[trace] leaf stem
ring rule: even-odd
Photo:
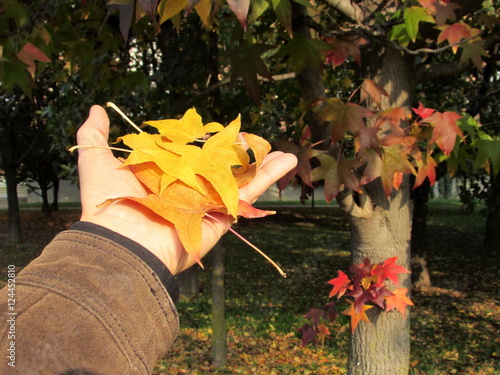
[[[249,241],[242,236],[225,223],[219,219],[207,213],[204,215],[220,223],[224,226],[241,240],[251,247],[256,251],[275,267],[278,271],[282,277],[286,278],[287,276],[285,272],[268,256],[258,248]]]
[[[72,152],[77,149],[82,148],[94,148],[103,149],[120,151],[132,153],[132,150],[125,149],[113,147],[105,146],[84,145],[75,145],[77,146],[73,146],[67,150],[70,152]]]
[[[113,103],[112,102],[108,102],[107,101],[106,106],[111,108],[115,110],[117,112],[130,124],[140,133],[144,132],[128,117]]]

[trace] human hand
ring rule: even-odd
[[[105,148],[85,147],[79,148],[79,156],[78,165],[80,180],[82,211],[81,220],[97,224],[114,231],[139,243],[158,257],[174,275],[188,268],[196,262],[186,253],[172,225],[140,204],[127,200],[116,202],[99,210],[96,206],[110,198],[127,196],[144,197],[149,194],[128,168],[117,168],[123,163],[113,156],[112,151],[107,149],[109,133],[109,119],[104,109],[99,106],[93,106],[87,120],[77,132],[77,145],[90,145]],[[253,180],[239,190],[241,199],[251,204],[274,183],[296,165],[297,161],[295,155],[273,152],[267,155]],[[200,259],[213,247],[227,230],[225,225],[205,216],[202,225],[202,247],[200,254]],[[228,215],[212,213],[210,214],[227,225],[232,225],[233,219]]]

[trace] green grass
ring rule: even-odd
[[[257,253],[230,233],[223,238],[227,256],[226,275],[226,311],[229,353],[227,369],[215,370],[210,363],[211,305],[211,255],[204,258],[205,269],[199,272],[201,293],[189,300],[183,298],[178,305],[182,328],[179,337],[166,357],[157,364],[156,374],[344,374],[346,365],[349,339],[348,319],[345,315],[340,318],[323,346],[301,348],[298,329],[305,321],[303,316],[312,306],[321,307],[326,301],[330,288],[326,282],[335,276],[338,269],[346,269],[349,263],[349,227],[338,207],[276,207],[277,215],[257,220],[241,220],[234,228],[263,250],[288,273],[286,280]],[[463,215],[459,202],[432,201],[430,205],[428,237],[429,251],[428,261],[431,269],[433,288],[411,295],[415,305],[411,312],[412,328],[411,375],[478,374],[500,374],[497,369],[500,352],[499,330],[500,326],[499,263],[496,257],[483,254],[481,249],[485,218],[477,211],[471,215]],[[0,214],[0,263],[1,271],[14,261],[20,268],[40,252],[54,234],[70,225],[79,215],[79,211],[63,210],[46,222],[36,211],[23,212],[23,228],[27,241],[16,247],[6,245],[6,214]]]

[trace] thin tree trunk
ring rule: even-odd
[[[487,202],[487,208],[488,212],[486,224],[484,243],[484,250],[488,253],[493,254],[498,252],[500,245],[500,173],[492,181]]]
[[[428,204],[430,188],[430,184],[427,179],[422,185],[411,191],[411,196],[414,208],[413,213],[411,247],[412,256],[411,259],[411,268],[412,272],[411,277],[413,290],[421,290],[431,286],[431,282],[429,270],[427,262],[427,224]]]
[[[16,168],[14,168],[9,165],[5,165],[4,171],[6,183],[7,193],[8,210],[9,224],[9,234],[8,238],[10,242],[14,244],[19,244],[21,232],[20,227],[20,218],[19,203],[17,193]]]
[[[226,324],[225,319],[225,249],[220,242],[212,249],[213,262],[212,285],[212,345],[211,352],[213,364],[216,368],[224,367],[227,362]]]
[[[188,299],[199,294],[200,291],[198,275],[199,271],[199,265],[195,265],[178,274],[176,279],[179,286],[180,295]]]
[[[51,210],[54,211],[58,211],[59,208],[58,203],[58,198],[60,183],[58,175],[54,167],[53,166],[52,170],[51,181],[52,179],[53,197],[53,201],[51,205]]]

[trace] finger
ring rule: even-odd
[[[294,155],[289,153],[273,152],[266,157],[253,180],[240,189],[240,199],[250,203],[252,203],[270,187],[274,183],[297,165],[297,159]]]
[[[94,105],[89,112],[89,116],[85,122],[78,131],[77,136],[77,142],[79,146],[108,147],[109,127],[109,119],[105,110],[100,106]],[[90,150],[102,152],[110,153],[110,150],[98,149],[96,148],[92,149],[87,147],[79,148],[79,152],[82,152]]]

